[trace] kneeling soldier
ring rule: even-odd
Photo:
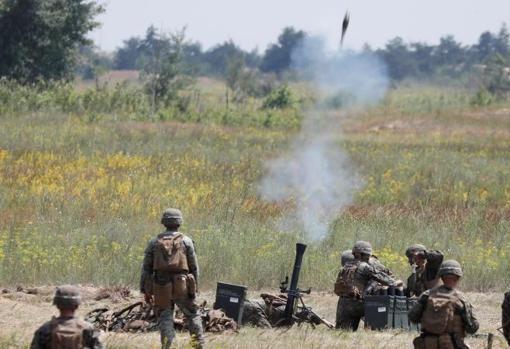
[[[95,331],[92,324],[79,319],[74,315],[81,302],[81,298],[77,287],[66,285],[57,288],[53,301],[53,303],[59,310],[61,316],[54,318],[46,323],[36,331],[30,349],[101,349],[104,348],[99,339],[99,332]]]
[[[166,230],[150,241],[145,251],[141,280],[141,291],[145,296],[147,302],[153,301],[159,313],[159,324],[161,336],[162,348],[166,349],[170,347],[175,336],[173,319],[174,313],[174,305],[178,306],[185,316],[188,328],[192,337],[192,346],[196,348],[202,348],[204,343],[202,322],[195,299],[199,270],[193,242],[189,237],[179,232],[182,221],[182,215],[180,210],[171,208],[164,211],[161,221]]]
[[[431,289],[424,292],[419,298],[417,303],[413,308],[409,310],[409,318],[412,322],[421,324],[422,334],[413,341],[414,349],[463,349],[470,348],[464,343],[465,333],[473,334],[479,329],[479,324],[473,313],[471,304],[465,300],[464,295],[456,289],[459,281],[463,274],[460,264],[454,260],[447,260],[440,265],[439,274],[444,284]]]

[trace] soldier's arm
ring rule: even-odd
[[[30,347],[30,349],[45,349],[49,344],[50,336],[49,325],[46,323],[38,329],[35,333],[32,341]]]
[[[414,323],[418,323],[420,322],[428,300],[429,293],[430,292],[426,291],[418,298],[418,302],[408,311],[408,316],[410,321]]]
[[[463,310],[461,311],[461,315],[464,325],[466,332],[470,334],[473,334],[477,332],[479,328],[479,323],[474,314],[473,311],[472,305],[468,302],[461,298],[460,300],[463,305]]]
[[[506,292],[504,300],[502,306],[502,323],[503,333],[506,339],[510,346],[510,292]]]
[[[152,283],[153,273],[153,246],[154,242],[152,239],[148,244],[145,250],[144,254],[144,258],[142,264],[142,268],[140,282],[140,293],[151,293],[153,289],[149,288]]]
[[[437,276],[438,271],[440,266],[443,261],[444,257],[443,253],[437,250],[431,250],[427,251],[426,256],[427,262],[425,272],[427,281],[434,280]]]
[[[378,270],[391,276],[393,276],[393,273],[379,260],[377,256],[374,255],[370,257],[369,265],[370,264],[376,268]]]
[[[189,271],[194,276],[197,283],[198,283],[199,273],[199,269],[198,262],[197,258],[193,241],[189,238],[184,239],[184,240],[186,248],[186,252],[187,256]]]
[[[367,263],[364,263],[362,267],[360,268],[362,273],[369,279],[374,280],[384,285],[390,286],[394,286],[396,283],[395,279],[388,274],[376,269],[376,268],[371,265]]]
[[[30,349],[43,349],[41,345],[40,344],[40,332],[38,329],[35,333],[30,346]]]

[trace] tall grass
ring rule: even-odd
[[[290,270],[294,252],[294,243],[303,239],[303,231],[282,232],[276,222],[293,206],[292,202],[275,204],[262,201],[256,191],[266,160],[285,150],[295,127],[299,124],[299,111],[261,111],[257,107],[258,100],[235,106],[215,114],[214,96],[202,97],[195,107],[204,112],[177,111],[175,117],[154,119],[141,112],[147,108],[143,97],[126,88],[78,92],[66,85],[58,85],[35,92],[35,88],[12,86],[4,81],[0,88],[0,282],[33,284],[67,282],[136,285],[146,242],[160,231],[159,215],[166,206],[180,207],[186,216],[183,230],[195,240],[202,270],[201,287],[211,287],[219,280],[245,284],[253,288],[275,287]],[[482,125],[465,104],[455,102],[452,111],[438,114],[426,106],[419,117],[436,126],[422,129],[382,129],[374,133],[364,128],[365,123],[384,122],[397,118],[413,124],[416,113],[403,107],[414,105],[396,90],[388,102],[360,119],[348,121],[360,127],[345,136],[338,146],[346,149],[365,184],[350,207],[339,213],[325,241],[311,243],[305,256],[302,283],[320,289],[330,289],[339,265],[340,253],[358,239],[371,240],[381,260],[404,279],[409,271],[403,253],[408,243],[421,242],[463,262],[466,273],[465,288],[483,290],[508,288],[510,187],[510,136],[500,129],[507,121],[485,109],[486,118],[498,122]],[[273,125],[264,121],[268,112],[276,114]],[[452,132],[437,132],[447,126],[454,128]],[[471,133],[482,128],[491,132]],[[452,120],[462,120],[456,127]]]

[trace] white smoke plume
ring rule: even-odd
[[[324,101],[341,98],[344,103],[347,99],[351,105],[361,106],[377,103],[386,93],[389,83],[384,65],[374,55],[339,52],[327,52],[322,40],[315,38],[309,38],[293,53],[293,66],[302,77],[312,83],[318,95],[322,95],[321,101],[316,103],[310,110],[306,111],[301,130],[292,142],[288,152],[279,158],[269,161],[266,165],[266,174],[261,183],[259,191],[263,199],[274,202],[293,202],[295,209],[281,220],[281,229],[304,231],[311,240],[319,240],[325,237],[331,223],[352,200],[356,189],[360,186],[361,182],[354,170],[347,154],[341,147],[342,134],[341,129],[342,110],[332,110],[325,105]]]

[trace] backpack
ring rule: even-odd
[[[157,271],[176,273],[189,272],[185,247],[183,242],[184,234],[178,233],[172,236],[164,236],[158,237],[154,250],[153,269]]]
[[[448,333],[451,328],[453,327],[455,315],[455,309],[456,293],[445,294],[439,292],[435,289],[432,289],[429,294],[426,306],[422,315],[421,324],[422,329],[427,333],[438,335]]]
[[[77,319],[65,319],[53,318],[50,323],[51,329],[51,349],[84,349],[83,340],[83,331],[85,328],[84,323]]]
[[[357,269],[358,265],[354,263],[347,263],[339,273],[336,281],[334,287],[334,293],[339,296],[361,299],[362,297],[362,292],[357,285],[356,274]]]

